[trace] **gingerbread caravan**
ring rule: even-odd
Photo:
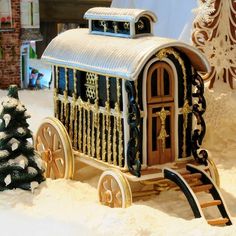
[[[203,115],[206,107],[203,82],[198,72],[209,72],[209,65],[204,56],[195,48],[175,40],[156,37],[152,35],[153,23],[157,21],[156,15],[149,11],[135,9],[93,8],[86,12],[85,17],[89,22],[89,29],[79,29],[69,30],[57,36],[47,47],[41,58],[52,65],[55,85],[54,101],[55,105],[55,118],[46,118],[37,132],[35,146],[41,153],[42,157],[47,163],[47,176],[54,178],[72,178],[74,171],[74,161],[81,161],[104,171],[100,178],[98,185],[99,198],[101,203],[113,207],[128,207],[134,199],[148,195],[157,194],[161,191],[172,188],[183,191],[188,200],[195,217],[204,217],[204,208],[212,206],[218,207],[221,217],[214,219],[207,219],[208,223],[214,225],[231,225],[230,217],[218,188],[219,178],[217,170],[214,164],[208,157],[206,151],[200,149],[205,132],[205,126]],[[199,202],[197,197],[199,192],[208,195],[213,199],[205,202]]]

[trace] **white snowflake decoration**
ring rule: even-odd
[[[16,108],[16,110],[22,112],[26,111],[26,109],[24,105],[23,105],[19,102]]]
[[[36,169],[32,167],[28,167],[27,170],[28,173],[32,175],[36,175],[38,173]]]
[[[18,129],[17,127],[17,132],[22,135],[26,133],[24,128],[20,127]]]
[[[2,103],[0,106],[0,115],[2,113],[3,109]]]
[[[33,146],[31,142],[27,142],[26,147],[29,148],[33,148]]]
[[[2,125],[3,121],[4,120],[0,119],[0,127]]]
[[[11,147],[13,152],[14,151],[17,149],[18,149],[19,145],[18,143],[17,143],[13,143]]]
[[[25,156],[21,155],[19,156],[14,159],[12,159],[8,161],[9,165],[16,165],[22,168],[22,169],[26,169],[25,168],[28,164],[28,160]]]
[[[7,136],[8,135],[4,132],[0,132],[0,140],[2,140],[6,138]]]
[[[31,118],[31,116],[26,110],[24,114],[24,115],[26,119]]]
[[[200,0],[198,0],[198,8],[192,10],[193,12],[196,16],[194,21],[197,22],[204,22],[208,23],[211,22],[210,15],[215,12],[214,4],[214,0],[207,0],[204,2],[203,2]]]
[[[3,158],[7,157],[8,155],[9,157],[9,152],[6,150],[0,150],[0,159]]]
[[[11,182],[11,175],[9,174],[5,177],[4,181],[7,187]]]
[[[3,118],[5,122],[5,126],[6,128],[9,124],[11,119],[11,115],[9,114],[5,114],[3,117]]]
[[[11,138],[11,139],[8,143],[9,145],[13,145],[15,143],[19,144],[21,142],[15,138]]]
[[[3,107],[8,108],[15,108],[18,104],[19,102],[20,101],[14,98],[6,97],[4,98],[2,103]]]

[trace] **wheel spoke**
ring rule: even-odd
[[[120,191],[115,195],[114,200],[114,207],[122,207],[122,196]]]
[[[52,140],[53,137],[52,136],[51,127],[47,126],[49,127],[45,128],[44,135],[45,133],[45,138],[47,142],[49,147],[52,148],[53,145]]]
[[[52,164],[52,168],[54,176],[54,178],[61,178],[61,174],[56,164],[57,163],[53,161]]]
[[[46,161],[47,162],[48,161],[47,157],[47,153],[44,151],[42,152],[40,152],[42,160]]]
[[[103,186],[105,190],[111,190],[111,180],[107,178],[106,178],[103,183]]]
[[[51,171],[51,166],[48,162],[47,164],[46,173],[46,177],[50,177]]]
[[[57,134],[53,134],[53,145],[52,150],[54,151],[58,149],[59,147],[59,142]]]
[[[40,129],[38,134],[38,138],[39,140],[40,139],[42,144],[44,145],[45,149],[48,149],[49,147],[48,143],[44,135],[44,129]],[[39,144],[41,142],[38,140]]]
[[[43,143],[39,141],[36,146],[36,150],[37,150],[42,153],[43,151],[44,153],[45,149]],[[37,138],[40,139],[40,137]]]
[[[116,180],[112,178],[111,181],[111,190],[114,192],[118,190],[119,188],[118,184]]]
[[[53,152],[53,159],[55,160],[59,159],[63,159],[64,157],[63,153],[64,155],[64,153],[62,149],[59,149]]]
[[[62,176],[63,176],[65,171],[65,167],[64,164],[63,159],[57,159],[56,161],[55,159],[55,164],[57,167],[59,171],[61,177]]]

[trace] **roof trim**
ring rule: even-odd
[[[101,20],[120,21],[126,21],[130,22],[135,23],[138,21],[141,16],[145,16],[151,19],[152,22],[157,22],[157,16],[152,12],[147,10],[137,9],[116,8],[96,7],[95,7],[90,9],[85,13],[84,18],[88,20]]]
[[[210,72],[210,66],[207,60],[199,50],[191,46],[179,41],[156,37],[152,36],[133,39],[117,38],[113,37],[92,35],[88,34],[88,30],[82,29],[77,29],[75,30],[69,30],[53,39],[46,49],[42,57],[42,59],[52,64],[68,67],[75,67],[83,71],[87,71],[113,77],[117,77],[129,80],[136,80],[143,67],[150,59],[154,55],[160,50],[165,48],[172,47],[176,48],[187,55],[195,69],[202,72]]]

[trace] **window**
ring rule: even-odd
[[[0,28],[11,28],[12,26],[12,20],[11,5],[11,1],[9,0],[0,0]]]
[[[39,4],[38,0],[21,0],[21,22],[22,28],[39,28]]]

